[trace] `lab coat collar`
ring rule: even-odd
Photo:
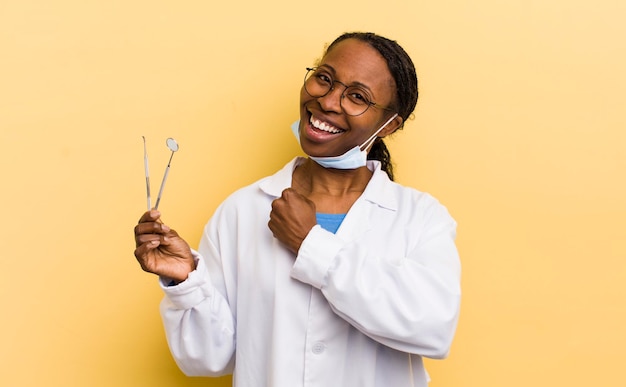
[[[382,171],[380,162],[373,160],[367,160],[367,166],[373,173],[372,177],[360,199],[367,201],[384,208],[395,211],[397,208],[397,202],[395,196],[390,188],[390,183],[393,184],[389,179],[386,173]],[[293,172],[297,166],[303,163],[307,159],[303,157],[297,157],[293,159],[279,171],[260,182],[260,187],[262,191],[269,195],[277,198],[281,196],[283,190],[291,186]]]
[[[284,189],[291,187],[293,172],[297,166],[303,163],[306,159],[302,157],[296,157],[274,174],[262,180],[259,185],[262,191],[269,195],[277,198],[281,196]]]

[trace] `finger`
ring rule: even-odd
[[[160,241],[160,245],[162,246],[166,246],[168,247],[172,245],[173,244],[173,240],[172,238],[167,236],[163,236]]]
[[[281,198],[283,197],[276,199],[272,201],[271,206],[271,211],[275,211],[277,207],[280,203],[280,201],[285,200]]]
[[[155,222],[160,218],[161,214],[158,210],[152,209],[143,214],[139,220],[138,223],[151,222]]]
[[[155,273],[154,268],[154,260],[151,259],[151,251],[157,248],[159,243],[158,241],[152,241],[152,242],[140,245],[135,251],[134,254],[143,271]]]
[[[150,234],[165,234],[171,231],[168,226],[162,223],[154,222],[146,222],[144,223],[140,223],[134,227],[134,231],[135,235]]]
[[[174,247],[174,249],[177,249],[186,244],[185,241],[176,235],[172,235],[171,233],[160,238],[160,242],[159,245],[161,246]]]
[[[150,251],[155,249],[159,246],[160,242],[157,238],[156,240],[152,240],[148,241],[145,243],[139,244],[136,248],[134,252],[134,254],[138,261],[142,262],[143,261],[144,261]]]
[[[285,199],[286,199],[295,195],[293,194],[296,194],[296,192],[293,188],[289,187],[282,191],[281,197]]]
[[[268,225],[268,227],[272,233],[274,237],[276,236],[275,227],[275,223],[271,218],[270,220],[267,225]]]
[[[282,219],[284,218],[283,215],[284,209],[283,211],[284,206],[283,203],[272,203],[272,208],[269,215],[270,221],[270,222],[274,223],[278,222]]]
[[[139,246],[143,244],[150,243],[154,241],[158,241],[157,246],[162,242],[162,236],[158,234],[143,234],[141,235],[137,235],[135,238],[136,246]]]

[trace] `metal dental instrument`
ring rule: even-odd
[[[146,147],[146,140],[144,136],[142,136],[143,140],[144,148],[144,165],[146,182],[147,198],[147,204],[148,212],[151,208],[151,198],[150,191],[149,172],[148,157]]]
[[[156,202],[155,207],[155,209],[158,209],[164,186],[169,172],[171,161],[175,152],[178,151],[179,147],[176,141],[172,138],[167,138],[166,143],[167,147],[172,151],[170,158],[168,162],[160,188]]]

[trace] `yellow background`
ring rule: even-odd
[[[202,226],[218,204],[232,191],[274,171],[300,152],[287,127],[297,116],[298,93],[304,73],[333,38],[346,30],[371,30],[398,40],[415,59],[422,95],[413,121],[390,142],[400,182],[432,193],[446,205],[459,223],[458,246],[462,257],[464,298],[457,336],[448,360],[428,362],[433,387],[626,386],[623,363],[626,358],[626,22],[626,4],[623,0],[345,1],[214,1],[80,0],[0,0],[0,201],[2,208],[0,226],[0,385],[13,386],[228,386],[231,380],[187,378],[175,367],[166,346],[157,309],[161,296],[155,277],[142,272],[134,260],[132,228],[146,206],[141,135],[147,137],[154,198],[169,156],[164,139],[176,137],[182,149],[174,156],[161,207],[165,220],[196,246]]]

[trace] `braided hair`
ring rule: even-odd
[[[367,32],[349,32],[341,35],[330,44],[326,50],[326,53],[338,43],[347,39],[356,39],[369,44],[373,48],[377,50],[386,61],[390,72],[395,81],[396,89],[396,93],[395,100],[393,104],[398,114],[403,120],[403,125],[397,129],[401,129],[416,107],[418,96],[418,81],[414,65],[410,57],[405,51],[397,42],[373,33]],[[377,138],[368,154],[368,159],[377,160],[381,162],[381,169],[386,172],[391,180],[394,180],[393,168],[389,151],[382,138]]]

